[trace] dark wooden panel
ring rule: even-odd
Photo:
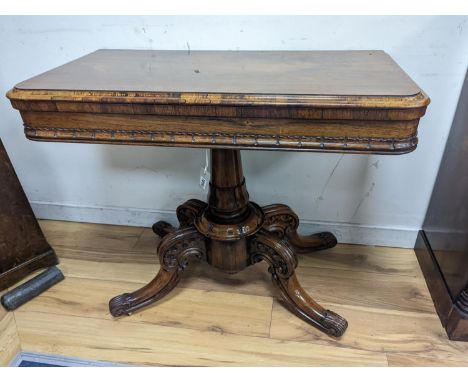
[[[468,173],[467,169],[468,157],[468,76],[466,77],[462,91],[442,160],[441,164],[423,227],[441,269],[447,282],[451,294],[455,299],[468,284]]]
[[[37,269],[57,264],[58,260],[54,252],[45,239],[17,177],[0,139],[0,260],[0,290],[10,286]]]
[[[446,326],[447,319],[453,307],[453,302],[447,286],[431,247],[428,241],[424,231],[419,231],[415,246],[415,251],[417,258],[426,280],[434,305],[444,327]]]
[[[424,247],[420,238],[417,244],[418,248],[427,247],[425,250],[417,249],[418,256],[430,291],[441,320],[451,339],[468,340],[468,174],[466,170],[468,161],[468,76],[466,76],[460,98],[444,153],[423,226],[425,241]]]

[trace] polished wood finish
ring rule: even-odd
[[[7,332],[0,330],[0,359],[8,363],[18,349],[139,365],[208,366],[468,366],[468,343],[448,339],[435,311],[413,250],[409,249],[339,244],[331,249],[301,257],[296,273],[304,288],[317,294],[334,310],[349,318],[350,325],[346,333],[339,341],[310,327],[308,323],[291,314],[285,307],[273,298],[268,265],[263,261],[233,275],[227,275],[203,262],[194,261],[184,272],[184,276],[169,298],[161,300],[156,308],[144,309],[124,319],[114,319],[107,310],[107,301],[110,295],[144,286],[144,282],[152,278],[160,267],[155,261],[155,248],[161,240],[148,228],[53,221],[41,221],[41,226],[47,239],[56,250],[60,260],[60,267],[66,277],[64,281],[14,312],[7,321],[13,324]]]
[[[165,235],[158,247],[158,252],[160,263],[162,266],[154,279],[149,283],[143,287],[132,293],[127,293],[114,297],[109,303],[109,307],[113,316],[120,316],[124,314],[130,314],[134,311],[150,304],[162,298],[170,292],[177,284],[180,278],[180,274],[187,266],[192,256],[200,259],[205,256],[205,246],[204,237],[194,228],[188,227]]]
[[[313,300],[301,286],[298,281],[295,272],[298,262],[295,252],[284,239],[279,240],[266,231],[260,231],[250,242],[249,250],[253,263],[265,260],[269,265],[269,271],[272,275],[273,282],[277,285],[283,300],[286,305],[294,314],[328,334],[337,337],[343,335],[348,325],[345,319],[330,310],[326,310]]]
[[[307,236],[300,235],[296,232],[299,225],[299,218],[290,207],[282,204],[274,204],[262,208],[265,215],[264,226],[263,228],[287,240],[297,253],[307,253],[313,251],[325,249],[334,247],[337,243],[337,241],[334,235],[328,232],[323,232],[314,234]]]
[[[6,94],[15,108],[20,110],[28,139],[72,142],[201,147],[211,147],[212,177],[207,203],[190,199],[176,210],[181,227],[175,228],[164,222],[156,222],[152,229],[163,238],[158,248],[162,268],[150,283],[134,292],[120,295],[110,300],[110,311],[115,316],[128,314],[159,300],[175,287],[191,255],[205,260],[213,266],[229,274],[236,273],[263,260],[268,263],[272,279],[285,305],[298,316],[331,336],[340,337],[347,328],[346,320],[316,303],[299,283],[295,273],[298,252],[309,252],[334,247],[337,239],[329,232],[302,237],[297,233],[298,217],[289,207],[278,204],[262,207],[249,200],[240,157],[240,148],[278,150],[402,154],[416,149],[418,120],[424,115],[429,99],[424,93],[387,54],[381,51],[251,52],[209,52],[101,50],[19,84]]]
[[[468,174],[466,170],[466,164],[468,160],[468,97],[468,76],[466,76],[444,153],[435,185],[422,229],[419,233],[415,248],[438,314],[450,339],[468,341],[468,202],[467,198],[468,188]]]
[[[257,205],[250,202],[242,169],[242,165],[239,150],[229,150],[213,149],[211,155],[212,164],[210,188],[207,206],[198,213],[193,223],[199,232],[210,239],[207,244],[207,261],[212,265],[229,273],[235,273],[241,271],[249,265],[249,257],[247,249],[247,238],[259,230],[263,223],[263,213]]]
[[[87,91],[143,92],[168,94],[172,93],[233,94],[234,99],[238,94],[295,95],[311,95],[388,96],[406,97],[418,94],[420,89],[395,63],[384,51],[193,51],[99,50],[76,60],[28,80],[19,83],[16,88],[24,90],[36,90],[59,91],[66,90]]]
[[[0,290],[10,286],[36,270],[57,264],[58,260],[53,250],[45,239],[14,170],[11,162],[0,139],[0,260]]]
[[[203,52],[100,50],[22,83],[7,93],[12,105],[21,112],[27,137],[34,140],[52,140],[70,142],[238,148],[285,150],[384,153],[404,153],[416,149],[418,124],[430,100],[385,52],[379,51],[254,52]]]
[[[200,259],[205,258],[209,264],[227,273],[236,273],[251,265],[263,260],[268,263],[273,282],[286,306],[295,314],[331,336],[339,337],[343,335],[348,325],[346,320],[337,314],[323,308],[311,298],[298,282],[295,272],[298,263],[295,248],[305,251],[312,251],[333,247],[337,242],[333,234],[327,232],[308,237],[301,237],[296,232],[299,222],[297,215],[286,205],[270,205],[263,209],[249,200],[245,179],[243,175],[240,151],[216,149],[211,153],[212,173],[208,203],[191,200],[181,205],[177,210],[181,227],[176,229],[165,222],[157,222],[153,227],[153,231],[161,234],[162,239],[158,247],[158,253],[162,267],[154,279],[145,286],[132,293],[124,293],[113,298],[109,303],[110,312],[114,316],[128,315],[139,309],[159,300],[168,294],[179,283],[181,271],[188,265],[188,257],[194,255]]]

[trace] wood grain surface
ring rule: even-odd
[[[410,96],[418,94],[421,90],[392,59],[389,55],[382,51],[162,51],[140,50],[100,50],[18,84],[16,88],[24,90],[50,90],[160,92],[207,93],[327,95]]]
[[[0,367],[7,366],[14,357],[20,350],[20,342],[19,338],[16,324],[14,316],[12,312],[7,312],[0,304]],[[2,295],[8,291],[7,290],[0,291],[0,295]]]
[[[417,146],[417,126],[431,100],[384,51],[192,51],[100,50],[18,84],[7,95],[13,107],[20,111],[25,127],[25,134],[31,140],[139,145],[240,148],[253,149],[407,154]]]
[[[44,352],[84,358],[145,365],[262,366],[347,366],[468,366],[468,343],[448,341],[435,312],[413,251],[405,249],[349,245],[343,245],[318,253],[301,256],[297,273],[305,289],[324,299],[330,308],[341,312],[349,321],[348,331],[338,340],[328,337],[289,313],[274,296],[269,275],[264,265],[257,264],[236,275],[227,275],[203,263],[188,271],[171,297],[124,319],[111,318],[107,308],[107,299],[119,291],[142,285],[150,279],[158,268],[155,246],[158,240],[150,229],[48,221],[42,221],[41,226],[47,238],[57,251],[66,279],[19,309],[14,313],[23,350]],[[11,344],[10,349],[19,349],[15,329],[8,318],[9,335],[3,335],[0,340]],[[5,320],[0,311],[0,321],[4,326]]]

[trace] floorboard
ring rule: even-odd
[[[10,312],[7,312],[0,304],[0,366],[7,366],[17,353],[21,350],[19,338],[14,315]],[[1,291],[0,294],[1,295],[7,291]]]
[[[131,316],[115,319],[108,312],[108,300],[115,295],[139,288],[153,278],[159,268],[156,249],[159,240],[150,229],[145,228],[51,221],[41,221],[41,227],[60,258],[60,266],[66,279],[19,309],[13,314],[0,311],[0,346],[8,345],[9,353],[0,360],[4,365],[15,350],[31,351],[105,361],[149,365],[226,366],[468,366],[468,343],[449,341],[439,322],[413,250],[406,249],[350,245],[339,245],[332,249],[300,257],[297,274],[304,287],[317,301],[347,318],[349,322],[349,329],[341,339],[335,339],[325,335],[289,313],[276,297],[266,264],[256,264],[235,275],[227,275],[203,263],[190,264],[177,288],[165,299]]]

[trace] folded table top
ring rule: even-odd
[[[99,50],[81,58],[18,84],[7,94],[13,106],[21,112],[27,137],[31,139],[99,143],[301,150],[401,153],[412,151],[416,147],[418,121],[424,114],[430,99],[384,51],[155,51],[133,50]]]

